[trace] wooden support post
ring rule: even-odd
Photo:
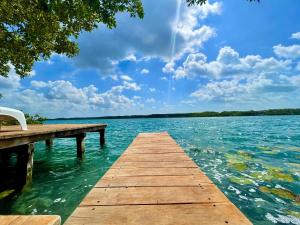
[[[9,151],[1,151],[0,154],[1,166],[2,164],[3,168],[5,168],[4,170],[1,171],[5,171],[5,169],[7,169],[7,167],[9,163],[12,153]]]
[[[46,146],[50,148],[51,146],[52,148],[53,143],[53,139],[46,139],[45,144],[46,142]]]
[[[105,129],[103,129],[99,131],[100,135],[100,146],[103,147],[105,143]]]
[[[2,150],[1,152],[0,150],[0,181],[1,179],[0,186],[1,190],[2,188],[1,186],[6,184],[7,183],[6,181],[10,178],[11,172],[9,167],[10,161],[12,154],[12,152],[6,150]]]
[[[81,133],[81,134],[76,135],[77,151],[77,157],[82,158],[85,151],[84,140],[84,139],[86,136],[86,134],[85,133]]]
[[[16,150],[17,156],[17,165],[19,173],[18,172],[19,175],[18,184],[22,186],[29,184],[32,182],[33,165],[34,149],[34,144],[32,143],[24,145],[21,146],[18,146]]]

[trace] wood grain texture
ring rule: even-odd
[[[165,132],[163,133],[147,133],[139,134],[123,154],[97,183],[65,223],[67,225],[89,224],[110,225],[174,225],[172,224],[181,225],[219,225],[223,224],[244,225],[252,224],[226,197],[209,179],[185,153],[171,137]]]
[[[182,204],[160,205],[137,205],[115,206],[102,206],[78,207],[72,216],[67,220],[66,225],[77,225],[81,224],[98,225],[174,225],[227,225],[225,224],[234,225],[247,225],[251,224],[247,218],[239,211],[238,211],[234,205],[229,203],[227,204]]]
[[[26,216],[14,215],[10,215],[8,216],[0,216],[0,225],[59,225],[61,224],[61,220],[60,216],[50,215],[34,215]]]

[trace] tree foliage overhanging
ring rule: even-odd
[[[127,12],[132,17],[136,17],[143,18],[144,14],[143,8],[141,0],[44,0],[0,0],[0,76],[7,76],[10,69],[9,63],[14,66],[16,73],[22,77],[29,75],[35,61],[46,60],[54,53],[60,54],[64,54],[69,57],[75,56],[79,51],[76,41],[81,31],[91,31],[98,26],[99,23],[105,24],[108,28],[112,28],[116,27],[116,14],[120,12]],[[186,0],[188,5],[203,4],[208,0]],[[260,1],[258,0],[248,0],[251,1]]]

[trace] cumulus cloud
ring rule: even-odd
[[[21,80],[19,76],[15,73],[14,69],[11,69],[7,77],[0,76],[0,93],[2,92],[11,91],[9,90],[14,90],[20,87],[20,80]]]
[[[133,61],[133,62],[137,61],[137,60],[136,56],[132,53],[131,53],[125,57],[122,61]]]
[[[258,74],[270,75],[279,73],[284,72],[290,69],[291,61],[289,60],[279,60],[273,57],[267,58],[263,58],[258,55],[249,55],[245,57],[240,57],[239,53],[232,48],[227,46],[220,49],[216,60],[211,61],[207,61],[207,57],[202,53],[193,53],[189,54],[185,60],[182,65],[173,70],[175,80],[176,79],[188,78],[192,79],[196,77],[204,77],[216,79],[220,79],[225,77],[236,76],[251,76],[251,74]]]
[[[97,87],[91,85],[79,88],[74,85],[69,81],[64,80],[48,81],[46,82],[33,80],[28,88],[21,87],[19,80],[16,85],[8,85],[4,86],[8,91],[4,93],[4,97],[1,100],[2,104],[23,110],[27,112],[36,113],[51,117],[70,116],[95,115],[95,113],[101,113],[105,112],[107,114],[112,113],[116,110],[125,111],[138,106],[136,99],[127,97],[124,93],[126,91],[138,91],[142,89],[137,83],[125,81],[121,84],[113,87],[106,91],[99,91]]]
[[[274,46],[273,48],[276,55],[283,58],[292,59],[299,58],[300,56],[300,45],[298,45],[284,46],[280,44],[281,45]]]
[[[141,70],[141,74],[149,74],[150,71],[149,70],[144,68],[144,69]]]
[[[259,55],[248,55],[242,58],[239,53],[230,47],[223,47],[214,61],[209,62],[204,54],[200,53],[190,54],[185,61],[182,66],[180,66],[173,72],[176,79],[202,77],[207,78],[208,82],[202,85],[190,95],[200,101],[229,102],[240,102],[257,104],[266,101],[264,104],[281,100],[287,102],[289,98],[295,99],[300,93],[300,76],[294,63],[291,59],[284,60],[280,60],[274,57],[264,58]]]
[[[275,55],[270,57],[265,58],[259,55],[251,55],[241,56],[238,51],[229,46],[221,47],[214,61],[208,60],[207,56],[199,50],[181,56],[180,60],[171,62],[166,64],[163,71],[172,75],[174,79],[178,80],[183,79],[188,79],[201,80],[197,88],[191,93],[192,101],[196,100],[210,102],[237,103],[255,104],[262,103],[266,104],[272,102],[288,102],[292,99],[299,99],[300,93],[300,64],[298,60],[300,56],[300,45],[284,46],[280,44],[273,47]]]
[[[148,98],[148,100],[147,98],[145,102],[151,104],[151,103],[155,103],[157,101],[153,98]]]
[[[121,77],[120,78],[125,81],[132,81],[133,80],[130,76],[126,75],[121,75]]]
[[[199,26],[202,20],[206,18],[210,14],[221,14],[222,5],[220,2],[216,2],[212,4],[206,4],[201,7],[197,7],[187,8],[185,6],[185,13],[182,14],[178,24],[173,24],[173,30],[175,30],[176,38],[176,42],[180,38],[184,39],[185,45],[181,49],[175,48],[174,55],[171,55],[172,58],[169,59],[163,69],[163,73],[170,73],[174,72],[174,67],[177,61],[178,61],[187,54],[198,52],[202,47],[205,42],[216,35],[215,29],[207,25]]]
[[[293,33],[291,37],[293,39],[299,39],[300,41],[300,32],[296,32],[298,33]]]
[[[289,93],[295,91],[298,87],[292,83],[300,78],[300,76],[293,78],[293,81],[282,77],[281,79],[275,81],[264,76],[257,76],[250,78],[244,79],[240,79],[236,78],[229,80],[218,81],[214,81],[210,82],[196,91],[191,94],[192,97],[195,97],[200,100],[212,101],[223,101],[227,102],[234,101],[258,101],[258,99],[262,99],[264,94],[279,93]]]
[[[143,20],[135,19],[129,19],[127,15],[118,15],[118,28],[110,30],[101,25],[99,28],[91,33],[82,34],[79,40],[80,54],[75,59],[75,65],[79,67],[88,68],[96,68],[103,76],[109,76],[115,72],[116,67],[121,60],[136,60],[137,55],[141,56],[145,59],[154,58],[160,58],[164,60],[168,59],[170,55],[170,42],[172,34],[175,28],[178,34],[176,39],[175,54],[180,54],[188,49],[194,48],[196,45],[200,46],[215,34],[213,28],[206,26],[199,26],[197,21],[202,20],[212,14],[219,14],[221,6],[220,3],[207,4],[201,7],[187,7],[185,1],[181,13],[182,18],[179,26],[174,26],[173,22],[175,17],[176,7],[176,1],[172,0],[165,0],[160,2],[149,0],[144,0],[143,3],[145,11],[145,16]]]
[[[31,81],[31,86],[34,88],[38,88],[36,89],[40,88],[43,88],[47,86],[47,83],[43,81],[39,81],[33,80],[35,81]]]

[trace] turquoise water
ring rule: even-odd
[[[151,119],[98,120],[48,121],[48,123],[104,123],[108,124],[106,135],[106,145],[102,150],[99,145],[98,134],[88,134],[86,141],[86,153],[83,160],[76,159],[75,139],[56,139],[51,150],[47,149],[43,143],[37,143],[34,160],[33,183],[20,194],[0,200],[0,214],[59,214],[65,220],[97,181],[123,152],[139,132],[168,131],[175,140],[184,148],[187,153],[237,207],[241,209],[254,224],[300,224],[300,116],[276,116],[272,117],[244,117],[210,118]]]

